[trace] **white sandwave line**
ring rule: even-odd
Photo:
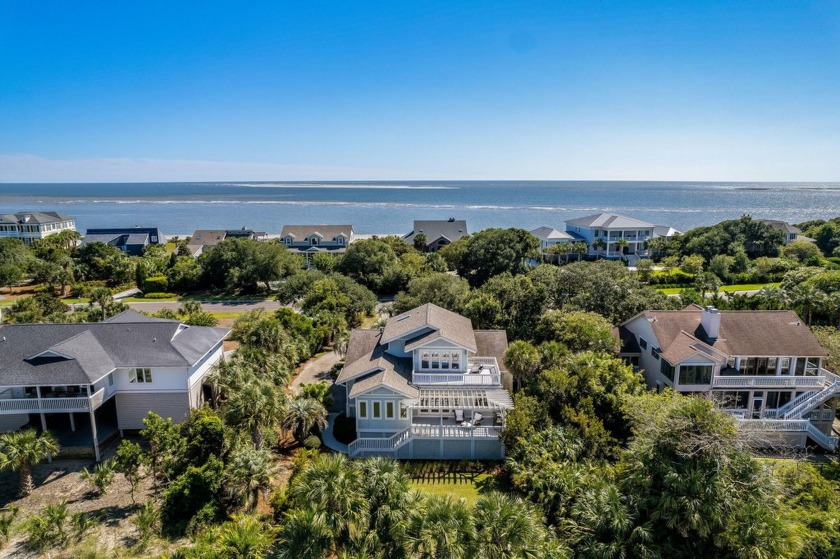
[[[224,186],[255,188],[288,189],[305,189],[309,190],[322,189],[354,189],[377,190],[458,190],[458,187],[446,186],[430,186],[426,185],[422,186],[400,185],[370,185],[336,184],[335,185],[314,183],[312,184],[282,184],[278,183],[262,184],[240,183],[229,183]]]

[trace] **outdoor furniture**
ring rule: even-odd
[[[469,421],[464,421],[460,424],[462,428],[469,429],[473,427],[474,425],[475,424]]]
[[[454,412],[455,416],[455,420],[458,422],[464,422],[464,410],[460,409],[455,409]]]
[[[477,412],[473,414],[472,423],[473,425],[478,426],[483,419],[483,415],[481,413]]]

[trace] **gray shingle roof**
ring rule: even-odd
[[[94,382],[115,368],[141,367],[191,367],[227,335],[228,329],[186,326],[176,321],[136,317],[135,311],[128,311],[106,322],[71,324],[16,324],[0,326],[0,386],[44,384],[86,384]],[[31,358],[49,351],[46,356]]]
[[[412,243],[416,234],[423,233],[426,237],[427,243],[432,243],[441,237],[444,237],[450,241],[454,241],[460,239],[468,234],[467,225],[465,220],[415,220],[413,230],[403,238],[408,242]]]
[[[313,234],[318,233],[323,238],[331,241],[339,235],[343,235],[348,239],[353,233],[353,229],[352,225],[285,225],[282,230],[281,237],[291,236],[298,241],[305,239]]]
[[[17,224],[30,223],[45,224],[67,221],[71,221],[75,218],[56,212],[19,212],[15,214],[0,214],[0,224]]]
[[[433,304],[429,303],[416,308],[391,318],[385,327],[382,338],[385,343],[404,337],[414,332],[418,332],[418,336],[406,342],[406,351],[414,348],[434,339],[444,338],[464,347],[471,351],[476,351],[476,341],[470,320],[458,314]]]
[[[610,229],[641,228],[654,228],[653,224],[625,216],[609,213],[600,213],[566,221],[566,226],[570,225],[582,227],[598,227]]]
[[[568,233],[563,231],[559,231],[551,227],[544,226],[535,229],[531,231],[532,235],[541,240],[547,241],[552,240],[556,240],[560,241],[564,240],[573,241],[577,238]]]

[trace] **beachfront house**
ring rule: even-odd
[[[346,416],[355,419],[357,438],[349,444],[348,453],[352,457],[381,456],[408,459],[501,459],[505,453],[500,437],[507,411],[513,408],[511,398],[505,387],[510,383],[503,358],[508,343],[504,330],[474,330],[469,319],[432,304],[426,304],[391,318],[383,329],[355,329],[350,336],[344,366],[336,382],[346,389]]]
[[[97,242],[113,246],[129,255],[136,256],[142,255],[147,247],[154,245],[165,245],[166,238],[158,227],[142,227],[137,226],[130,228],[104,228],[88,229],[82,241],[82,246]]]
[[[414,245],[417,236],[422,235],[425,239],[424,244],[428,252],[434,252],[442,248],[463,237],[468,235],[467,225],[465,220],[456,220],[454,217],[447,220],[415,220],[413,230],[402,237],[408,243]]]
[[[786,245],[797,240],[813,241],[814,239],[803,236],[800,229],[789,223],[780,220],[758,219],[754,221],[768,225],[784,234],[784,244]]]
[[[22,240],[24,244],[29,245],[48,236],[64,230],[70,230],[75,231],[75,221],[72,217],[56,212],[21,212],[14,214],[0,214],[0,237],[15,238]]]
[[[648,386],[658,390],[668,387],[685,394],[704,394],[713,396],[722,410],[734,415],[740,428],[749,432],[760,445],[804,447],[809,439],[826,449],[834,450],[839,440],[831,434],[835,413],[835,398],[840,392],[840,378],[823,367],[827,354],[807,325],[793,311],[720,311],[714,308],[692,305],[682,310],[647,310],[620,324],[616,333],[622,340],[621,356],[643,370]]]
[[[352,225],[285,225],[282,230],[280,238],[282,244],[287,247],[290,251],[306,255],[307,261],[312,254],[321,253],[341,254],[345,252],[347,248],[355,239],[355,234]]]
[[[143,419],[152,411],[177,423],[187,418],[190,409],[199,407],[211,397],[211,388],[207,381],[213,367],[223,356],[223,342],[228,329],[190,326],[179,321],[151,318],[133,311],[126,311],[102,323],[38,324],[13,324],[0,327],[0,431],[16,430],[29,424],[54,433],[63,447],[92,449],[96,460],[100,460],[100,447],[103,442],[127,431],[143,429]]]
[[[589,255],[614,259],[630,256],[639,257],[644,257],[648,255],[648,249],[647,242],[653,237],[655,225],[625,216],[609,213],[600,213],[566,221],[566,233],[582,239],[590,246]]]
[[[190,238],[186,246],[188,251],[192,256],[197,257],[203,253],[207,248],[215,246],[227,239],[242,238],[246,238],[261,241],[267,239],[267,233],[263,232],[258,232],[244,227],[240,229],[208,230],[196,230]]]
[[[561,244],[566,244],[581,240],[581,238],[576,237],[565,231],[559,231],[551,227],[544,226],[533,230],[531,232],[540,242],[540,250],[545,254],[550,247]]]

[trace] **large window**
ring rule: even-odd
[[[682,365],[680,368],[680,376],[679,378],[680,384],[687,385],[701,385],[710,384],[712,375],[713,367],[712,365]]]
[[[357,411],[358,417],[362,419],[366,419],[367,417],[367,402],[365,401],[358,401],[357,407]]]
[[[129,383],[152,383],[152,377],[151,370],[147,368],[138,368],[129,370]]]
[[[372,418],[375,419],[379,419],[382,417],[381,414],[381,402],[375,400],[372,404]]]
[[[814,376],[818,374],[820,358],[816,357],[799,357],[796,361],[795,375]]]
[[[456,351],[441,351],[429,350],[421,352],[420,364],[422,370],[460,370],[460,352]]]
[[[648,347],[648,343],[645,339],[640,337],[639,340],[639,344],[642,350],[646,350]]]
[[[395,415],[394,402],[388,400],[385,404],[385,417],[388,419],[394,419]]]
[[[773,357],[752,357],[741,360],[741,374],[751,376],[756,375],[763,376],[776,374],[777,362],[777,358]]]
[[[718,397],[722,407],[727,408],[745,409],[748,407],[749,395],[750,393],[746,391],[727,391],[718,393],[720,396]]]
[[[669,363],[663,359],[660,363],[660,370],[661,374],[673,382],[675,373],[675,368]]]

